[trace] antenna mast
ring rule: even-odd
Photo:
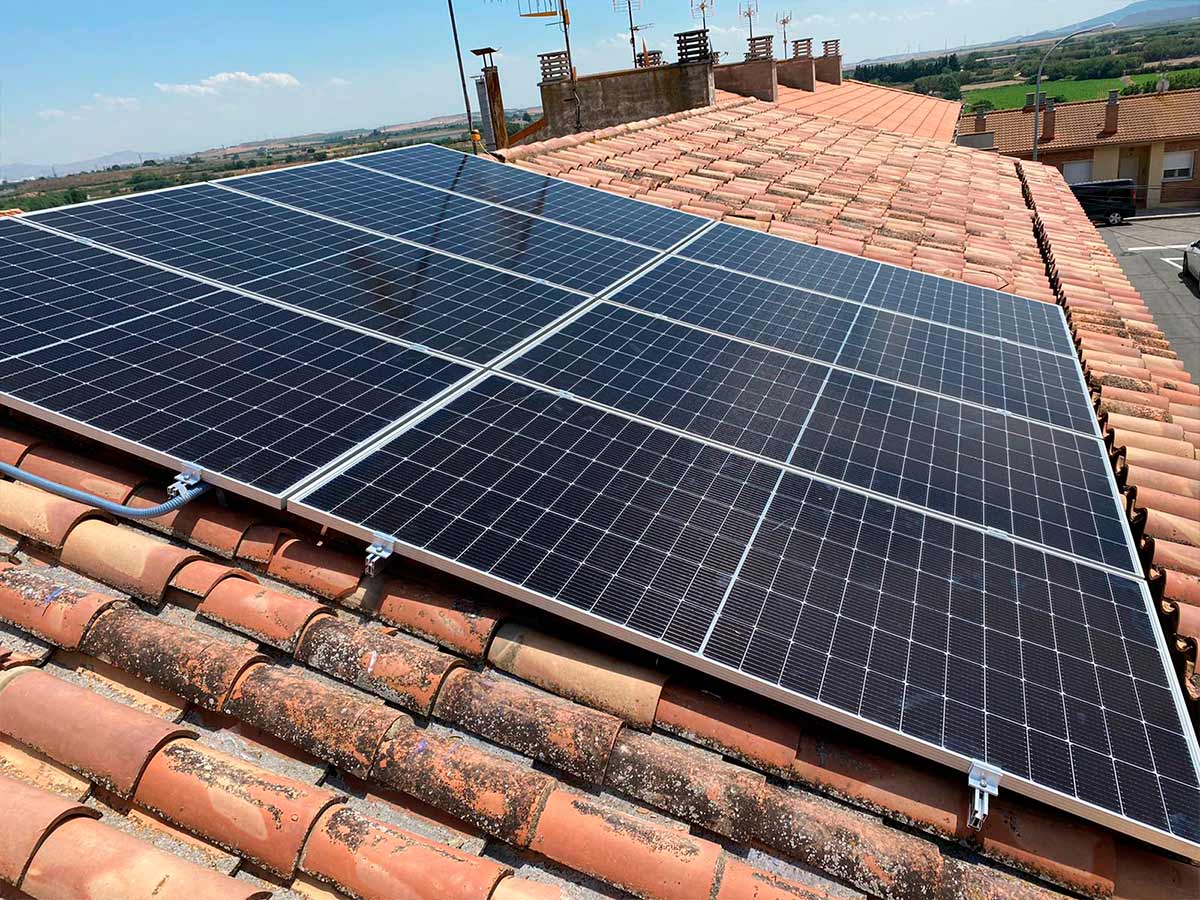
[[[750,38],[754,38],[753,25],[759,14],[758,0],[744,0],[739,6],[739,17],[745,18],[748,22]]]
[[[782,27],[782,37],[783,41],[782,46],[786,55],[788,45],[787,38],[787,28],[793,19],[792,11],[788,11],[777,16],[776,21],[777,26]]]
[[[615,12],[628,12],[629,29],[631,49],[635,69],[639,64],[639,54],[636,40],[637,34],[650,28],[652,24],[639,25],[634,22],[634,10],[642,10],[642,0],[613,0],[613,7]]]
[[[691,11],[693,19],[699,18],[703,29],[707,29],[706,14],[715,8],[715,0],[691,0]]]

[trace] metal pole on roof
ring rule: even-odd
[[[449,14],[459,71],[468,127],[468,132],[471,136],[472,149],[475,149],[473,120],[466,79],[457,29],[453,0],[448,0]]]
[[[1060,45],[1081,34],[1115,28],[1115,22],[1110,21],[1073,32],[1063,37],[1051,46],[1043,56],[1038,70],[1035,82],[1034,107],[1034,125],[1032,158],[1035,162],[1038,158],[1038,147],[1040,132],[1040,113],[1042,104],[1041,91],[1040,87],[1045,63],[1049,57]]]

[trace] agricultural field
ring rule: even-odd
[[[1096,79],[1043,81],[1043,93],[1059,102],[1072,102],[1106,98],[1110,90],[1123,90],[1128,84],[1147,85],[1156,83],[1160,75],[1152,72],[1122,77]],[[1026,95],[1034,90],[1032,85],[1023,83],[982,89],[973,89],[968,85],[963,85],[962,98],[967,111],[971,110],[974,104],[982,100],[988,100],[996,110],[1023,107]],[[1169,72],[1171,79],[1177,79],[1185,73],[1200,75],[1200,67]]]

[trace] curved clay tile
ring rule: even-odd
[[[19,886],[30,861],[46,836],[64,821],[76,816],[99,817],[99,813],[87,807],[7,777],[0,775],[0,798],[2,798],[3,813],[0,817],[0,881]]]

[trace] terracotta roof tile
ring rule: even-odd
[[[286,878],[292,875],[311,828],[325,809],[340,800],[336,793],[269,773],[203,746],[193,740],[177,740],[160,749],[148,763],[133,798],[136,802],[156,811],[179,826]]]
[[[381,619],[469,658],[481,658],[486,652],[495,631],[504,615],[505,603],[499,598],[483,600],[459,582],[414,568],[406,577],[393,576],[368,588],[362,606],[376,612]]]
[[[604,710],[637,727],[647,729],[652,725],[666,676],[637,665],[557,639],[543,632],[515,624],[503,626],[496,635],[488,655],[489,662],[504,671],[571,699]]]
[[[214,900],[259,900],[270,895],[254,887],[154,848],[92,819],[73,818],[55,829],[41,845],[28,869],[22,888],[33,897],[86,897],[90,900],[195,900],[199,897]]]
[[[410,897],[451,898],[466,900],[490,900],[494,888],[512,871],[499,864],[431,842],[361,815],[343,805],[328,811],[322,816],[305,847],[302,866],[309,874],[335,885],[354,896],[370,898]]]
[[[622,724],[618,718],[494,674],[459,669],[449,676],[438,696],[436,711],[438,718],[453,723],[502,745],[519,751],[587,782],[600,783],[609,764],[609,756]]]
[[[95,621],[83,644],[84,651],[206,709],[221,711],[242,674],[265,658],[254,646],[217,639],[148,615],[134,608],[112,609]]]
[[[236,685],[223,710],[353,774],[365,776],[375,762],[382,742],[393,726],[400,724],[402,729],[411,727],[411,721],[401,713],[355,694],[330,687],[300,672],[272,665],[252,666]]]
[[[717,845],[636,817],[615,812],[580,795],[556,789],[547,800],[530,848],[555,861],[592,875],[638,895],[686,900],[710,900],[716,886],[717,864],[721,857],[721,848]]]
[[[264,643],[292,653],[304,630],[319,617],[332,615],[326,605],[307,598],[283,593],[266,588],[253,581],[239,578],[225,578],[205,593],[196,611],[200,616],[220,623]]]
[[[421,715],[428,714],[449,672],[461,663],[458,658],[397,634],[394,629],[379,628],[325,615],[311,622],[295,652],[296,658],[316,669]]]
[[[98,519],[87,519],[71,530],[62,548],[62,560],[65,565],[115,587],[140,599],[153,603],[161,602],[167,587],[177,572],[188,562],[202,558],[198,553],[161,541],[142,533],[131,533],[114,524]]]
[[[37,443],[21,458],[20,466],[23,470],[55,482],[79,489],[117,503],[126,503],[138,487],[147,480],[145,476],[79,455],[52,445]]]
[[[0,794],[4,799],[4,815],[0,817],[0,880],[15,886],[21,883],[28,866],[46,836],[66,820],[80,816],[98,818],[99,814],[87,807],[0,775]]]
[[[122,796],[131,795],[147,762],[162,745],[178,737],[195,736],[195,732],[105,699],[35,669],[23,668],[0,674],[0,731],[39,751]]]

